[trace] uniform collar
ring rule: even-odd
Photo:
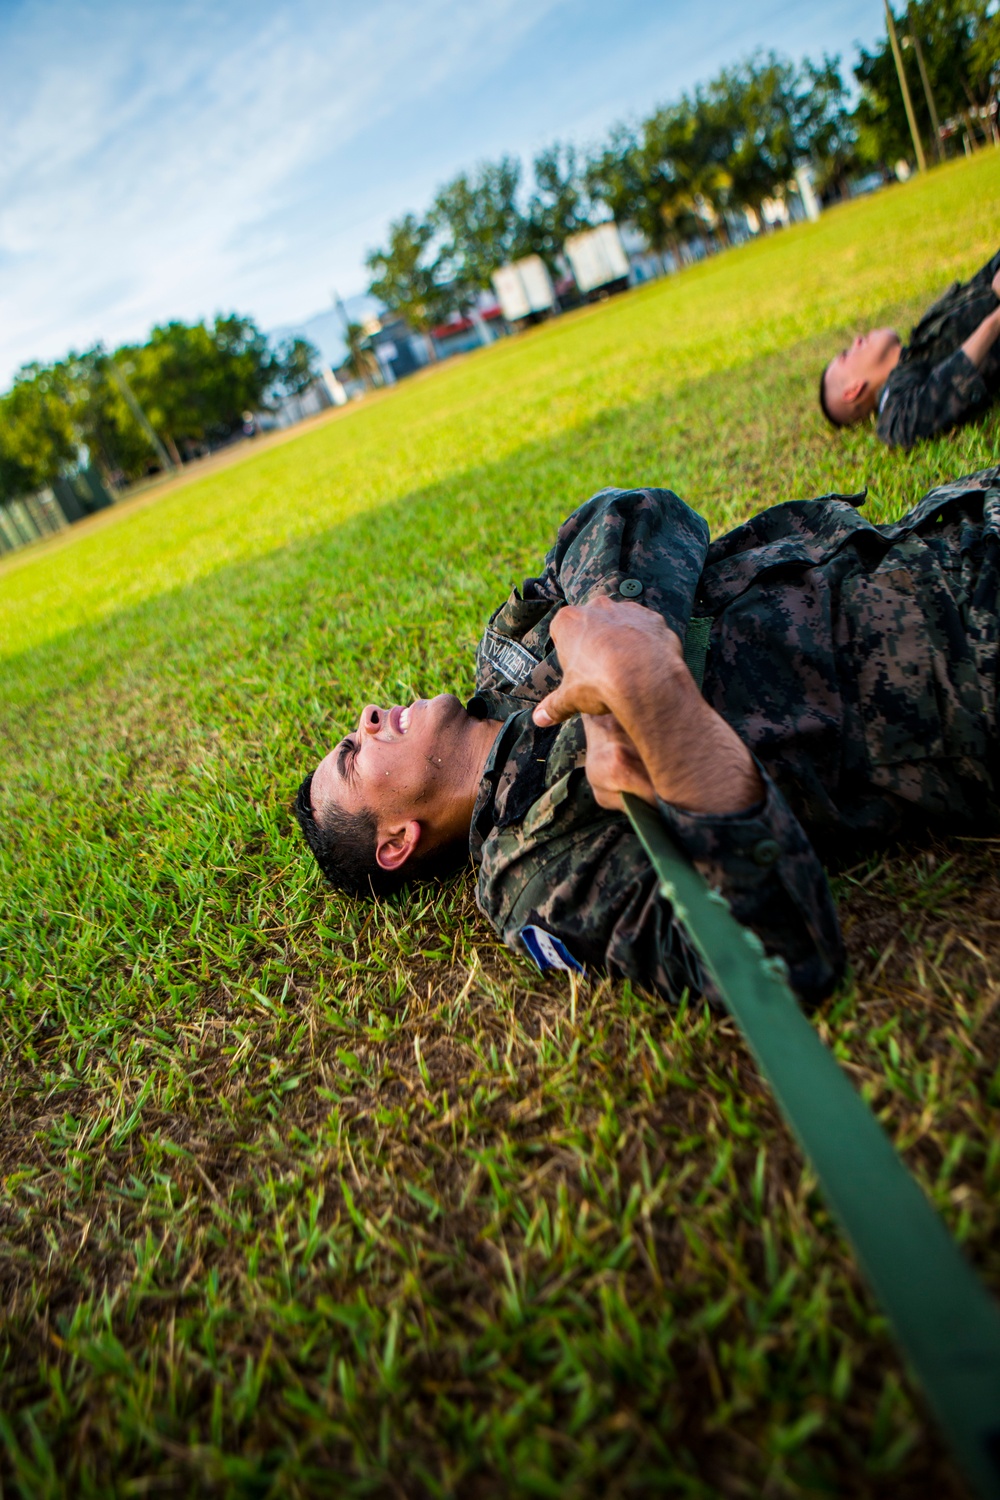
[[[465,705],[466,712],[476,720],[492,719],[504,722],[525,707],[524,703],[495,690],[483,689],[470,698]]]
[[[475,718],[503,717],[503,726],[493,744],[485,765],[473,811],[470,829],[470,848],[474,859],[478,862],[482,845],[495,824],[495,801],[497,790],[513,745],[519,737],[531,712],[500,694],[490,692],[476,695],[466,707]],[[504,703],[512,705],[512,710],[503,715],[497,711]],[[489,712],[476,711],[488,704]]]

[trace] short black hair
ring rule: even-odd
[[[337,888],[353,895],[370,894],[385,872],[378,864],[375,855],[377,835],[377,821],[368,808],[349,814],[334,803],[327,808],[322,823],[315,818],[311,795],[313,773],[309,773],[299,786],[296,797],[295,812],[304,836],[324,876]]]
[[[321,820],[316,818],[312,804],[311,789],[314,773],[309,773],[299,786],[295,801],[295,813],[304,836],[324,876],[337,889],[351,896],[382,898],[396,893],[415,881],[440,880],[452,875],[468,861],[468,851],[462,840],[408,860],[398,871],[385,870],[378,863],[376,855],[378,826],[374,815],[367,807],[350,813],[331,800],[324,809]]]
[[[845,425],[834,416],[828,404],[825,389],[825,379],[830,367],[831,360],[822,370],[819,383],[819,402],[821,410],[831,426],[839,430]]]

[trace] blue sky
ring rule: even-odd
[[[555,138],[584,144],[599,139],[614,120],[642,114],[760,46],[794,57],[839,51],[848,62],[884,28],[879,0],[828,0],[820,7],[789,0],[716,0],[713,6],[658,0],[367,0],[363,7],[340,0],[220,0],[214,4],[185,0],[0,0],[0,386],[24,360],[53,358],[102,338],[110,345],[143,336],[154,322],[234,310],[251,313],[266,328],[297,323],[329,305],[331,287],[347,296],[364,288],[363,252],[380,241],[389,218],[426,205],[437,185],[481,158],[512,152],[526,157]]]

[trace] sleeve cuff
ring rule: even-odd
[[[742,812],[723,816],[690,813],[661,801],[658,806],[666,826],[711,887],[722,892],[737,920],[756,931],[770,954],[780,955],[788,965],[791,982],[802,998],[812,1003],[828,994],[843,971],[845,957],[836,911],[822,866],[806,834],[785,799],[759,762],[755,762],[766,790],[762,802]]]
[[[750,891],[766,883],[776,866],[802,839],[802,832],[796,821],[788,815],[786,805],[766,771],[754,760],[766,790],[763,800],[743,811],[725,815],[692,813],[658,799],[658,808],[665,823],[677,842],[713,884]],[[792,825],[787,829],[782,826],[786,821]]]

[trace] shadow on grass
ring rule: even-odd
[[[471,685],[473,647],[487,611],[536,563],[564,514],[604,483],[670,483],[722,527],[763,503],[872,481],[878,515],[896,513],[944,474],[980,466],[992,428],[894,460],[862,433],[837,441],[801,405],[812,346],[758,367],[760,413],[747,424],[748,386],[721,376],[617,412],[52,641],[5,663],[10,770],[2,796],[8,897],[0,912],[7,962],[0,1140],[0,1292],[8,1315],[0,1341],[0,1472],[35,1494],[57,1473],[82,1494],[128,1480],[190,1492],[262,1493],[328,1494],[331,1472],[346,1494],[846,1494],[893,1499],[962,1493],[790,1139],[731,1024],[698,1010],[671,1011],[623,986],[542,981],[494,942],[463,888],[374,910],[326,899],[292,836],[287,802],[299,773],[364,699]],[[995,902],[988,850],[936,850],[874,863],[840,878],[858,983],[819,1016],[958,1233],[997,1282],[999,1156],[992,1129],[998,973],[985,938]]]
[[[671,486],[708,518],[716,534],[765,505],[833,490],[871,489],[867,513],[875,520],[895,518],[934,484],[993,462],[999,424],[996,418],[903,455],[883,450],[869,430],[833,436],[804,395],[830,341],[810,339],[789,352],[689,383],[676,392],[610,411],[545,441],[527,445],[498,463],[476,466],[261,556],[222,567],[210,575],[5,658],[0,710],[13,709],[12,736],[23,709],[93,686],[111,692],[136,671],[153,678],[203,651],[209,676],[217,653],[240,653],[248,645],[303,654],[319,611],[337,618],[340,646],[369,652],[380,631],[390,636],[405,620],[411,631],[419,619],[439,643],[461,633],[471,648],[485,614],[526,574],[535,570],[560,521],[589,494],[609,484]]]

